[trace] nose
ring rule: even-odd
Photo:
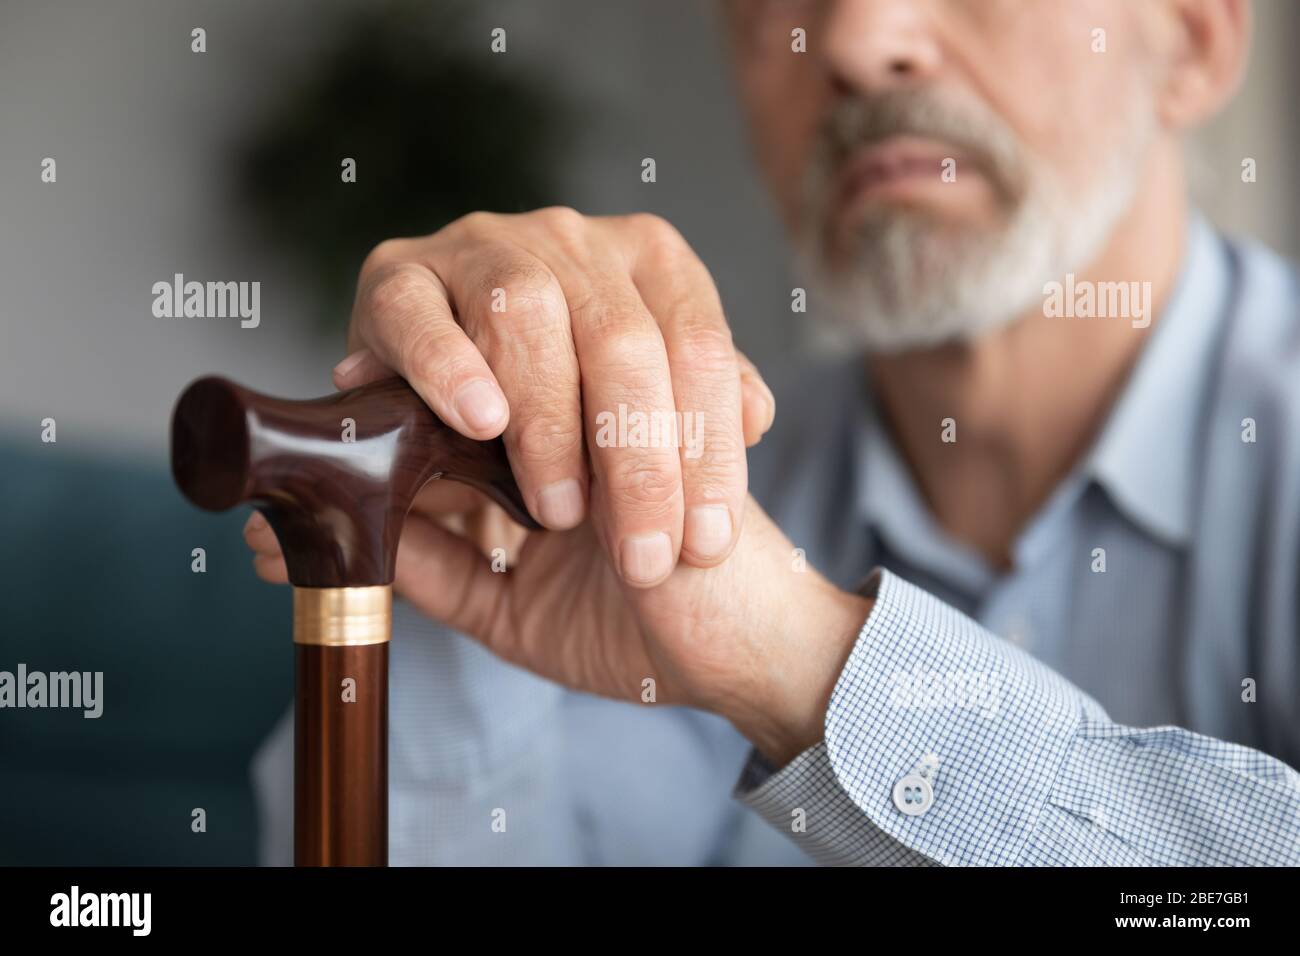
[[[924,0],[831,0],[825,25],[825,54],[832,81],[838,92],[845,94],[873,93],[915,85],[936,74],[941,62],[939,45],[927,20]]]

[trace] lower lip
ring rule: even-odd
[[[868,178],[841,191],[836,213],[841,227],[852,226],[864,210],[874,207],[904,207],[909,206],[942,208],[956,203],[960,208],[980,203],[987,183],[980,176],[967,174],[952,181],[945,181],[936,173],[925,168],[894,172],[884,176]]]
[[[949,189],[957,185],[959,181],[945,182],[940,179],[938,162],[932,170],[919,166],[905,170],[869,177],[847,187],[840,196],[845,204],[853,205],[870,200],[887,200],[893,198],[904,198],[940,188]]]

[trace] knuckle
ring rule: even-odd
[[[479,251],[480,286],[486,289],[498,288],[529,289],[545,285],[554,280],[551,272],[541,260],[531,255],[523,254],[516,248],[503,244],[496,244]]]
[[[678,229],[664,217],[651,213],[638,213],[631,216],[630,225],[639,237],[642,244],[651,254],[661,258],[676,258],[689,251],[689,247]]]
[[[737,377],[737,363],[733,341],[729,328],[724,324],[702,319],[687,319],[681,323],[680,347],[683,358],[689,362],[693,370],[725,374],[729,379]]]
[[[473,211],[463,215],[446,226],[440,232],[454,236],[460,234],[471,236],[481,235],[491,231],[499,217],[495,214],[483,211]]]
[[[410,263],[398,263],[382,267],[375,272],[362,290],[359,301],[362,311],[374,316],[400,316],[408,314],[430,290],[428,279],[420,266]]]
[[[702,268],[686,240],[672,223],[652,213],[642,212],[632,216],[632,230],[641,249],[641,258],[650,268],[669,273],[689,269]]]
[[[512,329],[506,334],[488,336],[479,347],[484,355],[488,356],[503,384],[518,396],[523,408],[544,410],[536,413],[543,418],[553,409],[571,402],[574,416],[579,416],[581,381],[581,374],[571,339],[539,325],[525,330]]]
[[[614,385],[625,401],[645,403],[648,411],[661,405],[671,406],[671,374],[663,358],[663,347],[657,340],[635,333],[623,336],[610,335],[608,348],[603,349],[589,362],[583,363],[583,379]]]
[[[536,215],[539,220],[545,224],[549,231],[562,238],[572,239],[584,234],[588,228],[588,218],[572,207],[561,205],[557,205],[537,210]]]
[[[569,342],[567,311],[564,293],[557,279],[541,261],[516,258],[486,269],[480,284],[480,307],[464,311],[461,316],[471,336],[494,350],[528,354],[553,351],[561,341]]]
[[[609,496],[611,504],[617,509],[624,508],[660,513],[669,509],[679,498],[681,491],[681,482],[674,460],[661,455],[650,455],[639,453],[627,454],[627,449],[621,450],[625,457],[613,470],[609,483]]]
[[[405,247],[403,240],[397,239],[388,239],[380,242],[372,248],[363,261],[360,272],[364,276],[382,268],[400,259]]]
[[[653,352],[663,352],[662,336],[653,320],[643,312],[642,307],[629,296],[596,291],[580,300],[576,308],[571,306],[570,313],[575,325],[589,333],[593,342],[603,353],[615,355],[631,353],[643,357]]]
[[[696,497],[702,500],[729,499],[735,494],[738,484],[743,483],[744,469],[744,459],[735,453],[732,441],[710,441],[701,443],[698,457],[693,458],[685,454],[683,467]]]
[[[706,410],[684,410],[681,416],[682,422],[679,438],[682,451],[682,466],[693,487],[720,490],[728,498],[739,486],[743,487],[747,468],[744,437],[740,422],[725,403],[715,403]]]
[[[557,279],[546,265],[537,259],[515,256],[491,263],[485,270],[481,284],[481,292],[490,303],[501,289],[505,296],[503,315],[526,319],[530,317],[549,318],[562,314],[565,308],[562,290]]]
[[[547,281],[539,286],[524,290],[523,294],[515,293],[516,307],[509,312],[514,320],[511,327],[522,325],[526,331],[531,326],[538,325],[547,327],[559,324],[567,328],[567,306],[561,286],[556,278],[548,274]]]
[[[403,357],[403,367],[408,377],[416,375],[429,380],[442,391],[450,390],[456,382],[476,371],[453,341],[447,331],[425,324],[417,324],[406,331],[401,342],[400,353]]]
[[[549,417],[527,421],[520,426],[514,437],[515,453],[520,460],[531,465],[548,465],[559,464],[580,454],[582,440],[580,422],[575,414],[572,421],[558,417]]]

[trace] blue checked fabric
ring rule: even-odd
[[[1300,768],[1300,341],[1300,281],[1292,267],[1260,247],[1225,238],[1194,217],[1177,286],[1097,441],[1016,539],[1009,569],[993,568],[937,526],[874,408],[860,358],[847,356],[770,379],[781,410],[772,429],[749,454],[751,492],[815,569],[847,591],[878,567],[877,603],[838,685],[823,743],[776,773],[722,717],[684,708],[632,705],[564,690],[521,672],[398,603],[394,608],[390,733],[390,860],[395,864],[629,865],[986,864],[1296,863],[1300,834],[1295,775],[1282,764]],[[254,763],[267,863],[291,860],[292,714],[287,714]],[[937,759],[927,785],[910,779],[928,754]],[[509,811],[507,832],[489,826],[497,808]],[[1258,442],[1241,439],[1246,418],[1257,425]]]
[[[832,695],[823,740],[777,773],[756,753],[743,770],[735,795],[822,863],[882,865],[1300,865],[1300,774],[1263,753],[1173,727],[1137,729],[1112,723],[1098,704],[1059,675],[954,609],[887,571],[877,571],[863,591],[876,600]],[[928,754],[937,757],[932,803],[924,813],[908,815],[894,802],[894,789]]]

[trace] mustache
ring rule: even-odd
[[[838,102],[827,117],[819,134],[817,166],[824,172],[834,172],[856,151],[893,136],[910,135],[951,143],[964,159],[975,164],[1005,199],[1018,199],[1025,189],[1028,165],[1018,138],[997,115],[977,102],[955,102],[949,97],[924,90],[898,90],[866,96],[847,98]]]

